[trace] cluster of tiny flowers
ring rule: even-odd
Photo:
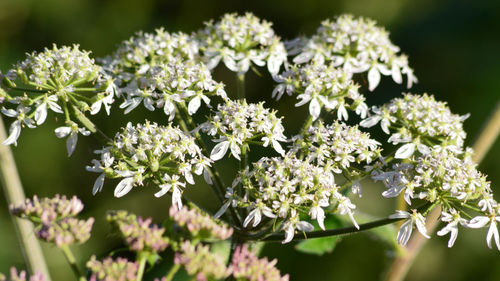
[[[348,116],[347,108],[354,111],[364,119],[368,112],[368,107],[365,102],[365,98],[358,90],[359,86],[352,81],[352,74],[332,65],[326,65],[313,62],[305,65],[296,65],[278,76],[273,77],[278,84],[273,91],[272,96],[278,99],[286,92],[288,95],[297,94],[297,99],[300,100],[295,106],[301,106],[309,103],[309,112],[315,121],[319,116],[323,107],[327,110],[333,110],[337,109],[337,118],[347,120]]]
[[[215,238],[223,240],[230,238],[233,232],[232,228],[221,223],[217,223],[210,215],[204,214],[199,211],[195,209],[191,209],[191,210],[184,206],[183,208],[179,209],[173,206],[169,209],[170,218],[180,226],[185,228],[189,231],[190,235],[194,237],[209,238]]]
[[[153,224],[151,218],[144,219],[128,212],[123,210],[119,211],[110,211],[107,215],[107,219],[120,233],[131,250],[137,252],[143,252],[158,253],[166,249],[168,245],[168,238],[163,237],[165,229],[157,225]]]
[[[270,281],[289,281],[289,275],[287,274],[281,277],[280,271],[275,267],[277,260],[275,259],[269,262],[267,258],[259,259],[253,252],[249,251],[246,245],[236,247],[233,257],[232,264],[233,277],[234,276],[236,280],[261,281],[263,280]]]
[[[263,66],[267,64],[268,71],[274,76],[278,73],[281,65],[287,61],[287,55],[285,46],[275,34],[269,22],[260,19],[251,13],[247,13],[242,16],[235,14],[226,14],[215,24],[211,21],[206,23],[206,27],[197,34],[200,42],[200,50],[209,68],[212,69],[216,67],[222,59],[227,68],[234,72],[241,74],[247,73],[252,64],[259,66]]]
[[[126,96],[124,101],[119,108],[125,108],[125,115],[142,103],[148,110],[153,111],[157,108],[163,109],[164,113],[168,116],[170,121],[175,117],[175,109],[177,103],[188,103],[188,113],[192,115],[197,112],[203,102],[210,107],[210,97],[214,96],[218,96],[224,99],[228,99],[223,84],[213,80],[209,70],[204,64],[191,61],[183,61],[182,59],[174,57],[163,64],[149,67],[142,72],[138,73],[129,80],[123,80],[118,87],[118,92]]]
[[[436,101],[432,95],[425,94],[421,95],[406,94],[401,98],[396,98],[392,100],[387,104],[380,107],[373,107],[373,115],[366,119],[359,124],[364,127],[371,127],[380,122],[382,130],[387,134],[391,134],[388,142],[395,145],[405,143],[396,152],[394,157],[398,159],[410,158],[416,151],[423,155],[429,154],[433,146],[438,145],[452,151],[459,152],[463,146],[466,135],[463,129],[463,122],[469,115],[460,116],[452,113],[445,102]]]
[[[74,217],[83,210],[83,203],[75,196],[69,200],[64,196],[55,195],[57,196],[51,199],[47,198],[38,199],[36,196],[32,199],[26,199],[26,202],[16,207],[11,204],[10,209],[12,214],[31,220],[36,226],[35,235],[42,240],[51,243],[55,243],[58,247],[87,241],[90,237],[94,219],[90,218],[87,220],[80,220]]]
[[[231,274],[231,269],[226,267],[223,257],[215,253],[212,253],[209,246],[200,244],[195,245],[188,241],[184,241],[180,246],[180,251],[175,254],[174,261],[175,263],[183,266],[188,274],[195,277],[197,281],[202,281],[223,279],[227,277]]]
[[[105,177],[122,178],[116,187],[114,193],[116,197],[124,196],[135,186],[144,186],[144,181],[149,180],[158,185],[161,190],[154,195],[158,198],[169,192],[172,192],[172,204],[180,208],[182,207],[181,195],[187,183],[194,184],[193,173],[197,175],[205,174],[205,179],[209,179],[207,169],[211,164],[211,160],[203,155],[200,149],[195,143],[195,139],[172,125],[162,126],[147,121],[145,124],[138,124],[134,126],[130,123],[116,135],[112,145],[96,152],[101,155],[101,160],[92,160],[93,166],[87,166],[87,171],[102,173],[95,182],[93,190],[94,194],[102,189]]]
[[[17,269],[13,266],[10,270],[10,278],[8,278],[2,274],[0,272],[0,281],[43,281],[47,280],[45,276],[41,273],[37,273],[31,276],[27,279],[27,275],[25,271],[24,270],[18,273]]]
[[[55,44],[52,49],[45,49],[45,52],[29,54],[27,59],[18,63],[15,69],[9,71],[3,79],[6,90],[4,100],[14,105],[15,109],[2,107],[2,113],[6,116],[17,119],[10,125],[9,137],[2,143],[6,145],[16,144],[23,127],[33,128],[44,123],[48,114],[49,109],[58,114],[73,112],[80,113],[88,111],[92,114],[97,114],[103,106],[109,116],[111,104],[113,104],[115,91],[111,78],[104,73],[101,67],[95,64],[94,60],[89,57],[89,52],[80,50],[78,46],[58,48]],[[67,137],[67,151],[70,156],[73,152],[76,146],[78,134],[89,135],[88,131],[79,127],[66,115],[66,125],[56,129],[56,134],[58,138]],[[81,96],[87,92],[91,92],[91,96]],[[19,84],[25,88],[17,88],[15,82]],[[20,91],[23,95],[13,96]]]
[[[363,17],[356,18],[351,15],[342,15],[332,20],[326,20],[322,22],[315,35],[310,38],[304,38],[288,42],[290,55],[297,55],[292,62],[299,64],[306,63],[312,60],[320,64],[328,63],[336,67],[341,67],[348,73],[360,73],[368,71],[369,90],[373,91],[379,83],[382,75],[391,76],[395,82],[401,84],[403,80],[402,75],[407,74],[407,87],[410,88],[417,80],[408,64],[408,58],[404,55],[399,55],[399,48],[390,41],[388,32],[384,28],[377,26],[375,21]]]
[[[86,266],[90,271],[90,281],[136,281],[137,273],[139,266],[136,262],[131,262],[124,258],[120,258],[114,259],[110,257],[105,258],[102,262],[97,260],[95,256],[92,256],[90,260],[87,262]]]
[[[219,137],[213,141],[218,142],[211,152],[210,158],[215,161],[223,158],[229,148],[234,157],[240,160],[241,148],[253,142],[258,143],[259,138],[265,148],[270,144],[280,154],[284,156],[285,152],[279,143],[287,140],[284,134],[284,128],[280,118],[276,117],[276,111],[265,108],[262,103],[254,104],[247,104],[246,101],[233,101],[229,100],[224,104],[219,104],[218,109],[215,115],[208,117],[208,121],[200,125],[200,129],[209,135],[215,137]]]
[[[253,169],[243,172],[234,184],[241,183],[245,191],[244,198],[238,198],[238,194],[232,194],[223,208],[230,204],[240,207],[246,207],[249,212],[244,221],[243,226],[257,227],[262,221],[263,216],[272,219],[283,219],[281,229],[285,231],[285,239],[282,243],[288,243],[294,238],[295,230],[304,231],[311,231],[315,228],[308,222],[301,220],[300,214],[306,214],[317,221],[321,229],[325,229],[324,223],[325,215],[324,209],[333,205],[337,208],[329,211],[336,212],[342,215],[348,214],[352,221],[357,226],[353,216],[353,211],[356,207],[350,200],[339,192],[339,188],[334,181],[333,169],[331,167],[315,165],[306,160],[287,155],[282,158],[269,158],[265,157],[253,164]]]
[[[354,171],[349,169],[354,162],[359,165],[364,164],[369,164],[375,159],[380,158],[380,143],[373,139],[371,139],[369,134],[360,131],[357,126],[352,127],[336,121],[330,125],[326,125],[321,121],[316,123],[314,127],[310,127],[304,136],[300,135],[294,137],[294,144],[290,151],[303,154],[309,162],[314,163],[320,166],[329,167],[334,173],[339,174],[344,172],[353,176]],[[361,196],[360,184],[353,184],[353,192]]]
[[[407,163],[394,164],[390,170],[386,171],[379,170],[372,173],[372,179],[381,180],[388,189],[381,194],[387,198],[399,196],[402,192],[406,202],[411,205],[413,199],[421,199],[431,203],[442,202],[443,211],[441,220],[447,224],[437,235],[445,235],[450,233],[449,247],[453,246],[458,234],[458,225],[474,228],[483,227],[490,222],[490,229],[487,241],[491,248],[491,238],[495,237],[495,241],[499,246],[500,240],[497,235],[496,220],[500,219],[498,212],[498,204],[493,198],[489,182],[486,181],[486,176],[477,171],[476,167],[471,158],[472,150],[468,149],[458,154],[436,145],[429,154],[411,157]],[[482,225],[475,222],[477,218],[469,221],[465,218],[472,217],[464,210],[464,206],[473,210],[480,210],[486,219]],[[411,234],[412,222],[402,226],[398,239],[401,244],[406,244]],[[414,211],[413,222],[417,223],[417,228],[427,237],[425,230],[425,221],[422,215]],[[403,214],[407,216],[411,214],[407,213]],[[393,216],[403,218],[405,216]]]

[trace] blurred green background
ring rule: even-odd
[[[260,17],[273,22],[276,33],[286,40],[301,34],[311,35],[322,20],[345,12],[373,18],[390,31],[392,41],[408,55],[419,81],[411,91],[415,93],[430,92],[439,100],[447,100],[453,112],[460,114],[472,113],[465,125],[470,146],[500,96],[500,1],[362,0],[309,0],[239,1],[187,0],[183,1],[123,0],[0,0],[0,69],[5,72],[27,52],[38,51],[55,43],[59,45],[77,43],[97,57],[110,54],[118,44],[140,30],[150,32],[163,25],[168,31],[191,32],[201,28],[204,21],[219,18],[223,13],[251,11]],[[166,216],[170,197],[154,198],[150,189],[135,191],[121,199],[113,198],[112,193],[115,183],[107,181],[103,192],[93,198],[91,190],[96,175],[85,171],[85,166],[91,162],[93,149],[100,147],[92,138],[80,138],[75,154],[69,160],[66,155],[64,140],[57,139],[54,134],[55,121],[51,121],[36,130],[23,130],[19,143],[14,152],[27,195],[52,196],[57,193],[80,196],[86,205],[84,216],[93,216],[97,219],[91,240],[85,244],[74,248],[82,265],[93,252],[99,256],[120,245],[120,241],[107,234],[109,229],[104,220],[105,210],[127,208],[143,216],[154,216],[158,222]],[[264,249],[264,254],[279,259],[278,268],[291,275],[291,280],[378,280],[383,276],[394,254],[387,245],[369,235],[361,234],[344,238],[333,253],[320,257],[297,253],[292,245],[273,244]],[[447,237],[433,237],[427,244],[408,275],[407,280],[500,280],[500,255],[498,251],[488,249],[485,242],[486,229],[474,231],[461,231],[453,249],[446,248]],[[0,200],[0,272],[7,272],[11,265],[25,268],[3,195]],[[280,115],[292,117],[285,120],[291,134],[307,113],[303,109],[296,110],[290,98],[277,103],[269,100],[272,89],[271,78],[264,76],[265,84],[255,84],[256,76],[250,75],[247,86],[250,100],[266,100],[268,105],[278,108]],[[390,214],[394,209],[394,203],[381,197],[382,187],[365,184],[363,200],[358,200],[360,209],[382,216]],[[497,194],[496,199],[500,201],[500,144],[498,140],[479,167],[481,171],[487,173]],[[58,249],[43,245],[54,280],[73,280],[71,273]],[[370,104],[380,104],[406,90],[387,79],[383,80],[376,93],[369,97]],[[117,116],[109,118],[99,115],[100,122],[108,133],[125,124],[126,120]],[[195,199],[204,198],[204,204],[209,208],[215,209],[211,195],[202,187],[194,186],[189,194]],[[137,121],[145,119],[161,120],[162,116],[137,110],[127,117]],[[226,82],[230,93],[235,79],[219,69],[215,74],[216,78]],[[232,172],[229,167],[226,177],[228,182]]]

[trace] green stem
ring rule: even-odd
[[[350,234],[364,231],[381,226],[394,223],[403,219],[404,218],[386,218],[362,224],[359,224],[359,229],[354,226],[334,229],[327,230],[323,231],[321,230],[319,231],[303,232],[295,236],[292,241],[302,240],[307,239],[324,237]],[[266,237],[260,241],[274,242],[281,241],[285,238],[285,233],[278,233]]]
[[[28,92],[35,93],[46,93],[49,91],[45,90],[32,89],[24,88],[15,87],[11,88],[12,90]]]
[[[172,281],[175,275],[178,271],[180,268],[180,264],[174,264],[170,270],[169,271],[165,278],[165,281]]]
[[[59,248],[63,251],[63,252],[66,259],[70,265],[71,268],[73,272],[79,281],[86,281],[86,279],[83,274],[79,267],[77,265],[76,260],[73,254],[68,245],[64,245]]]
[[[146,261],[147,261],[148,253],[146,252],[140,252],[136,255],[138,256],[139,269],[138,269],[136,281],[141,281],[143,277],[145,269]]]
[[[300,131],[300,133],[303,137],[307,131],[312,124],[313,122],[314,121],[312,116],[310,115],[309,115]]]
[[[18,234],[19,244],[23,255],[29,270],[32,274],[37,272],[45,275],[47,281],[51,281],[49,273],[43,254],[42,250],[38,241],[34,235],[34,229],[33,225],[30,221],[16,217],[11,214],[11,216],[15,229]],[[23,203],[25,200],[25,196],[19,175],[12,152],[9,146],[7,146],[0,144],[0,177],[6,200],[9,205],[17,205]],[[7,138],[2,118],[0,118],[0,142]]]
[[[176,116],[180,116],[176,119],[178,119],[184,131],[188,132],[194,130],[196,126],[193,121],[188,112],[187,106],[183,103],[178,103],[175,107],[176,112]],[[221,203],[223,203],[225,199],[224,194],[224,184],[217,170],[213,164],[208,170],[210,177],[212,180],[214,189],[217,196]],[[196,143],[200,148],[204,155],[210,155],[201,136],[198,132],[195,132],[194,135]],[[239,216],[235,211],[233,207],[229,207],[233,221],[238,225],[241,225],[241,220]]]
[[[237,77],[237,98],[240,99],[244,99],[245,97],[245,74],[238,74]]]

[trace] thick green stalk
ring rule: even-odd
[[[175,275],[178,271],[180,269],[180,265],[178,264],[174,264],[170,270],[169,271],[165,278],[165,281],[172,281]]]
[[[143,278],[145,267],[148,255],[148,253],[144,252],[140,252],[137,254],[137,258],[139,265],[139,269],[138,269],[136,281],[141,281]]]
[[[411,266],[421,250],[426,241],[423,236],[417,234],[411,238],[406,247],[406,254],[398,257],[392,263],[385,280],[388,281],[400,281],[404,280]],[[500,133],[500,100],[496,106],[495,110],[486,123],[486,124],[478,137],[474,143],[473,148],[475,152],[473,159],[475,163],[480,163]],[[433,233],[438,224],[441,211],[441,208],[436,208],[430,212],[426,219],[427,233]]]
[[[46,276],[46,280],[50,281],[50,276],[40,245],[34,234],[34,230],[33,225],[30,221],[16,217],[11,215],[12,220],[20,243],[22,253],[26,262],[28,268],[31,273],[41,273]],[[0,176],[6,199],[8,204],[18,205],[25,201],[25,196],[13,155],[9,147],[0,143]],[[5,131],[4,124],[0,117],[0,142],[7,138]]]
[[[77,264],[74,256],[68,245],[63,245],[65,246],[61,246],[60,248],[63,252],[66,259],[70,265],[71,268],[73,272],[79,281],[86,281],[86,279]]]

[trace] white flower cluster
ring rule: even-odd
[[[436,145],[429,154],[411,157],[408,162],[393,165],[392,170],[380,170],[372,172],[372,179],[381,180],[388,189],[382,193],[387,198],[399,196],[402,192],[406,202],[411,206],[413,198],[427,201],[431,204],[437,202],[442,203],[442,212],[441,220],[448,224],[436,234],[443,236],[450,233],[449,247],[453,246],[458,234],[458,225],[473,228],[482,227],[490,223],[487,241],[491,248],[491,239],[494,237],[500,251],[500,241],[496,224],[500,217],[498,204],[493,198],[492,191],[485,175],[481,174],[477,169],[471,158],[472,149],[457,153]],[[408,240],[411,233],[411,223],[401,228],[399,241],[404,245]],[[470,221],[469,219],[473,216],[463,209],[483,213]],[[419,231],[428,237],[424,228],[417,225]],[[422,216],[421,222],[425,221]],[[414,211],[415,214],[422,215]]]
[[[288,95],[297,94],[297,99],[300,100],[295,106],[301,106],[309,103],[309,112],[315,121],[319,116],[323,107],[327,110],[333,110],[337,109],[337,118],[347,120],[348,116],[347,109],[351,109],[363,118],[367,117],[368,107],[365,102],[365,97],[357,91],[359,87],[352,80],[352,74],[332,65],[326,65],[313,62],[309,64],[294,66],[280,75],[273,78],[278,84],[273,91],[272,96],[279,100],[285,91]]]
[[[243,223],[244,228],[248,226],[257,227],[262,221],[263,216],[272,219],[282,219],[281,229],[285,231],[285,239],[283,243],[290,242],[293,238],[296,230],[303,231],[311,231],[315,228],[309,222],[302,220],[299,215],[306,213],[313,219],[317,220],[320,227],[324,230],[325,209],[332,213],[347,214],[353,222],[357,226],[352,213],[356,207],[349,199],[340,193],[339,186],[335,185],[333,173],[327,168],[315,165],[306,160],[287,155],[283,158],[279,157],[269,158],[265,157],[253,164],[253,169],[248,170],[241,174],[237,181],[242,184],[245,193],[242,199],[234,195],[230,200],[235,201],[238,207],[246,207],[249,212]]]
[[[46,48],[42,53],[33,52],[32,54],[27,54],[26,60],[19,62],[16,66],[15,70],[12,70],[20,79],[24,83],[31,86],[43,89],[64,90],[65,87],[93,81],[97,78],[102,75],[101,71],[101,67],[95,64],[94,59],[89,58],[90,52],[80,50],[78,45],[57,47],[55,44],[51,49]]]
[[[193,173],[197,175],[204,174],[206,180],[208,175],[207,169],[213,161],[202,155],[200,148],[195,144],[195,139],[170,124],[166,126],[160,126],[155,123],[147,122],[134,126],[130,123],[116,135],[112,145],[96,152],[101,156],[101,160],[92,160],[93,166],[87,166],[87,171],[102,173],[95,182],[93,190],[94,194],[102,189],[105,178],[122,178],[116,187],[114,193],[115,197],[121,197],[128,193],[134,186],[143,186],[145,181],[149,180],[158,185],[161,190],[156,193],[156,197],[162,196],[168,192],[172,192],[172,205],[182,208],[181,195],[187,183],[194,184]]]
[[[395,158],[401,159],[408,158],[417,151],[424,155],[430,153],[431,148],[435,145],[439,145],[453,151],[458,151],[462,149],[466,135],[463,129],[463,122],[469,115],[461,116],[451,113],[446,103],[437,101],[432,95],[423,94],[423,95],[404,94],[403,98],[395,98],[387,104],[380,107],[373,107],[373,115],[360,122],[360,125],[364,127],[371,127],[380,122],[382,130],[387,134],[391,134],[388,142],[395,145],[405,143],[395,152]]]
[[[76,112],[80,113],[88,111],[92,114],[97,114],[103,105],[109,116],[110,107],[114,100],[115,90],[113,86],[111,77],[105,74],[101,67],[95,64],[94,60],[89,57],[90,52],[80,50],[78,45],[58,47],[54,45],[51,49],[45,49],[44,52],[28,54],[25,60],[17,64],[15,69],[10,70],[3,79],[6,92],[4,101],[15,105],[16,109],[8,109],[4,106],[2,110],[3,115],[17,119],[10,126],[10,136],[2,143],[6,145],[16,144],[23,126],[33,128],[44,123],[48,114],[49,109],[54,112],[61,114],[66,112],[66,126],[56,128],[56,136],[61,137],[70,136],[67,141],[67,149],[69,156],[73,153],[77,140],[77,133],[88,135],[89,131],[79,127],[76,123],[70,120],[69,112]],[[17,88],[17,84],[25,88]]]
[[[266,147],[270,144],[280,154],[284,156],[285,152],[280,143],[286,141],[286,137],[284,134],[284,128],[280,118],[276,117],[276,111],[264,107],[263,103],[253,104],[247,104],[245,100],[241,101],[235,101],[227,100],[225,104],[220,104],[215,115],[208,117],[207,122],[203,123],[199,128],[210,136],[219,137],[213,141],[218,142],[211,152],[210,158],[215,161],[223,158],[229,148],[234,157],[240,160],[241,148],[251,143],[259,144]]]
[[[289,53],[292,55],[297,55],[293,60],[294,63],[300,64],[308,62],[312,60],[320,64],[329,63],[337,67],[342,67],[346,72],[353,73],[362,73],[368,71],[369,90],[373,91],[379,83],[382,75],[391,76],[396,83],[401,84],[403,80],[402,75],[406,74],[407,78],[407,87],[410,88],[417,80],[408,64],[408,58],[404,55],[398,55],[399,48],[390,41],[388,32],[384,28],[377,26],[375,21],[362,17],[356,18],[351,15],[342,15],[332,20],[326,20],[322,22],[315,35],[310,38],[304,38],[292,41],[288,43]]]
[[[350,169],[352,164],[362,165],[369,164],[375,159],[379,159],[381,150],[380,143],[370,137],[368,133],[361,132],[357,126],[352,127],[336,121],[330,125],[326,125],[322,122],[317,122],[314,127],[310,127],[304,136],[300,135],[296,136],[291,151],[304,155],[306,160],[311,163],[315,163],[337,174],[344,172],[345,176],[349,174],[354,175],[354,171]],[[360,184],[353,184],[353,192],[361,195]]]
[[[139,32],[129,39],[121,43],[116,52],[110,57],[106,57],[103,62],[107,70],[115,74],[118,80],[130,81],[133,77],[138,77],[149,68],[167,63],[173,58],[185,60],[185,61],[198,59],[199,47],[198,42],[188,35],[181,32],[175,33],[170,33],[161,28],[152,33],[147,33]]]
[[[243,74],[248,71],[252,63],[258,66],[263,66],[267,64],[268,71],[273,75],[277,74],[282,64],[286,62],[287,58],[287,53],[284,45],[276,35],[271,27],[271,23],[261,20],[251,13],[247,13],[242,16],[235,14],[225,14],[218,22],[214,23],[212,21],[205,23],[206,27],[197,34],[200,42],[200,49],[209,68],[212,69],[216,67],[222,59],[227,68],[234,72]]]
[[[142,103],[148,110],[153,111],[157,108],[163,109],[170,122],[175,116],[175,104],[184,102],[188,103],[188,110],[190,115],[194,114],[200,108],[202,100],[208,106],[210,106],[210,97],[215,95],[219,96],[223,99],[227,99],[223,84],[213,80],[210,72],[204,64],[191,61],[186,61],[176,58],[172,58],[167,63],[157,66],[149,68],[137,79],[131,81],[125,85],[119,87],[118,91],[126,96],[124,101],[119,108],[125,108],[125,115]]]

